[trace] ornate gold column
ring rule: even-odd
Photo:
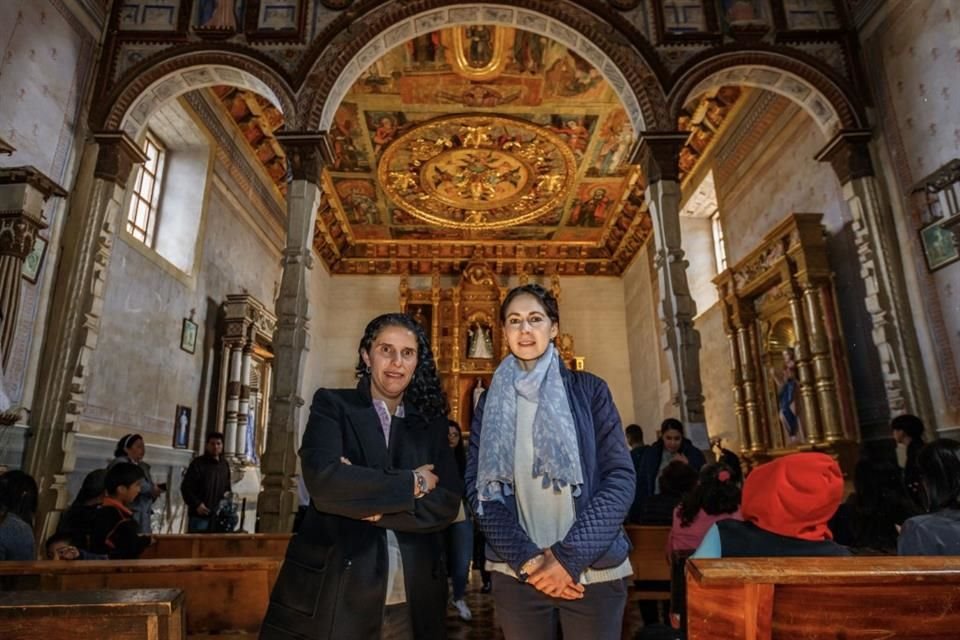
[[[641,165],[648,183],[646,198],[654,225],[654,238],[656,249],[656,263],[661,301],[659,312],[663,326],[672,387],[682,420],[686,423],[704,423],[703,397],[699,365],[700,336],[692,324],[697,308],[689,290],[686,273],[687,264],[681,244],[681,233],[679,215],[679,152],[689,135],[685,132],[641,132],[640,143],[634,156],[634,163]]]
[[[807,329],[807,321],[804,312],[802,293],[792,281],[781,286],[785,289],[797,339],[795,354],[797,366],[797,376],[799,384],[801,413],[805,418],[804,431],[808,444],[823,443],[824,435],[813,367],[811,360],[810,340]]]
[[[67,193],[53,181],[33,167],[9,167],[0,169],[0,315],[0,350],[3,368],[7,368],[14,341],[19,315],[23,262],[33,249],[38,232],[48,226],[43,217],[43,207],[50,196],[66,197]]]
[[[306,421],[305,405],[314,390],[304,388],[305,368],[310,342],[311,303],[309,294],[314,262],[312,244],[316,215],[325,198],[322,185],[322,172],[330,157],[329,142],[325,134],[312,132],[290,132],[278,134],[277,139],[286,151],[292,177],[288,190],[287,244],[283,254],[283,269],[279,296],[276,303],[277,329],[274,339],[275,371],[266,449],[262,460],[263,488],[258,500],[257,509],[260,530],[266,532],[289,532],[292,528],[293,518],[298,506],[298,493],[297,489],[299,434]]]
[[[734,402],[734,411],[738,435],[742,449],[750,450],[752,441],[746,409],[746,402],[744,390],[744,376],[738,336],[740,315],[737,310],[738,303],[732,290],[732,281],[729,277],[729,271],[715,278],[715,282],[721,293],[720,298],[724,314],[723,323],[730,351],[731,376],[733,380],[732,391]]]
[[[147,160],[142,151],[125,133],[104,132],[94,135],[94,141],[85,149],[63,230],[60,256],[57,260],[57,275],[50,306],[54,310],[45,334],[25,456],[25,470],[38,481],[40,496],[36,529],[40,541],[54,531],[61,511],[67,503],[66,476],[74,467],[73,439],[85,399],[85,380],[90,357],[96,348],[108,269],[127,180],[134,166]]]
[[[239,391],[237,417],[237,427],[235,443],[235,453],[242,462],[246,462],[247,458],[245,454],[250,397],[250,376],[252,365],[252,356],[254,348],[254,340],[252,335],[248,335],[242,350],[239,384]]]

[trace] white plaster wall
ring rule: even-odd
[[[10,0],[4,3],[0,27],[0,136],[17,149],[12,155],[0,155],[0,166],[34,166],[68,190],[73,188],[84,128],[84,102],[88,96],[96,44],[95,25],[77,19],[71,12],[69,4],[51,0]],[[51,283],[50,275],[55,267],[66,200],[56,198],[47,203],[45,214],[50,227],[42,234],[50,241],[37,285],[22,280],[21,302],[14,344],[3,376],[6,391],[13,401],[31,407]]]
[[[652,240],[644,247],[623,276],[625,321],[627,354],[630,367],[631,390],[633,398],[632,416],[626,406],[621,406],[621,414],[626,424],[635,422],[644,429],[645,442],[652,443],[660,423],[668,414],[662,398],[662,391],[665,380],[662,362],[659,332],[660,325],[656,307],[659,295],[650,255]]]
[[[310,326],[309,331],[310,338],[309,349],[306,358],[303,391],[306,403],[311,401],[313,392],[324,385],[324,376],[330,365],[328,346],[330,342],[328,333],[330,325],[336,320],[330,312],[330,288],[331,278],[321,258],[314,251],[313,258],[313,268],[310,274],[309,303]],[[301,428],[305,427],[305,419]]]
[[[631,361],[626,347],[628,338],[624,289],[624,282],[620,277],[561,277],[561,294],[560,307],[561,331],[572,334],[575,339],[575,355],[584,357],[586,370],[606,380],[625,426],[632,421],[633,395]]]
[[[208,401],[201,383],[205,367],[217,346],[212,344],[211,321],[225,295],[245,290],[270,306],[274,288],[280,277],[279,250],[260,239],[234,209],[219,181],[215,181],[205,216],[205,232],[202,242],[201,267],[193,282],[185,282],[132,246],[136,241],[121,235],[115,245],[109,269],[99,343],[91,361],[87,382],[87,406],[83,415],[84,430],[92,434],[117,437],[128,431],[141,432],[149,443],[169,446],[172,435],[173,417],[177,403],[194,408],[194,435],[209,427],[198,423],[199,409]],[[192,308],[199,326],[197,353],[189,354],[179,348],[182,319],[189,316]],[[213,419],[215,407],[207,413]]]
[[[352,387],[356,386],[355,369],[358,360],[357,348],[366,326],[374,317],[384,313],[397,312],[399,308],[399,290],[400,276],[388,276],[337,275],[330,277],[327,289],[328,293],[324,303],[326,316],[326,348],[323,355],[323,370],[320,378],[322,386],[333,388]]]
[[[696,304],[697,314],[702,313],[718,301],[718,296],[716,288],[712,281],[717,274],[713,239],[712,224],[710,219],[681,216],[680,221],[682,237],[682,244],[688,264],[687,275],[690,293]]]
[[[957,429],[960,421],[960,337],[960,261],[932,273],[928,271],[918,233],[923,223],[909,200],[912,186],[952,159],[960,158],[960,74],[957,67],[960,59],[960,8],[954,0],[886,0],[860,32],[870,84],[877,109],[878,155],[886,162],[878,168],[890,189],[896,228],[903,257],[909,297],[918,336],[926,379],[932,398],[935,423],[941,431]],[[943,351],[948,344],[952,358]]]

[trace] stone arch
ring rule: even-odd
[[[676,81],[668,98],[669,114],[674,127],[681,111],[690,99],[711,89],[726,85],[740,85],[760,88],[785,96],[799,105],[809,114],[828,140],[833,138],[840,130],[864,128],[865,119],[862,107],[849,90],[844,81],[817,61],[798,51],[748,50],[734,50],[711,55],[691,62],[678,72]]]
[[[95,121],[98,129],[121,130],[135,139],[153,114],[163,103],[191,90],[222,84],[249,89],[267,98],[281,111],[288,122],[296,122],[295,100],[287,80],[269,64],[248,52],[198,50],[185,52],[182,48],[163,58],[148,60],[146,68],[137,66],[127,72],[118,84],[118,88],[105,103],[107,107],[100,118]]]
[[[387,51],[417,35],[440,28],[475,23],[497,24],[535,32],[552,38],[592,63],[604,76],[623,103],[635,132],[660,128],[666,124],[666,98],[662,85],[666,74],[654,51],[642,34],[618,16],[603,2],[580,2],[590,5],[589,10],[568,0],[525,0],[520,7],[514,2],[457,3],[450,0],[413,0],[406,2],[387,3],[367,2],[364,6],[370,10],[364,14],[361,7],[334,24],[337,33],[322,43],[322,50],[316,50],[298,97],[298,104],[307,130],[326,130],[343,97],[365,68]]]

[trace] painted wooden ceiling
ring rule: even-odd
[[[351,87],[337,111],[329,134],[334,157],[325,186],[330,198],[318,214],[315,246],[333,273],[457,273],[470,259],[484,259],[502,273],[621,274],[653,230],[644,201],[645,180],[627,161],[637,138],[613,89],[595,67],[560,43],[535,33],[504,27],[473,25],[435,31],[407,41],[374,61]],[[222,87],[215,91],[279,188],[286,174],[286,160],[274,137],[279,113],[261,98],[246,91]],[[740,94],[737,88],[725,88],[692,105],[678,126],[692,134],[680,160],[684,174],[690,171]]]

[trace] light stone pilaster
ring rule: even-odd
[[[680,193],[678,159],[680,150],[689,135],[682,132],[643,132],[634,160],[641,165],[647,182],[646,199],[653,222],[656,253],[655,263],[658,276],[660,299],[659,314],[664,333],[664,347],[668,354],[668,364],[672,388],[682,421],[689,424],[705,423],[699,362],[700,335],[693,325],[696,309],[695,302],[690,294],[686,273],[687,265],[681,245],[681,232],[679,214]]]
[[[287,133],[276,136],[286,150],[292,176],[288,191],[287,243],[283,255],[283,269],[279,295],[276,303],[277,329],[274,338],[274,378],[266,450],[262,459],[263,488],[258,501],[259,530],[265,532],[290,532],[298,503],[297,478],[297,452],[299,448],[299,435],[306,422],[311,389],[305,388],[305,373],[310,341],[310,322],[313,305],[309,299],[310,284],[314,265],[312,246],[317,212],[325,197],[322,186],[322,169],[329,157],[329,146],[325,135],[316,133]]]
[[[24,467],[37,481],[40,491],[36,528],[40,541],[54,531],[61,511],[67,506],[66,477],[74,467],[74,438],[84,405],[89,364],[97,345],[106,285],[106,276],[121,214],[125,188],[131,171],[147,157],[126,134],[119,132],[104,132],[94,135],[95,154],[84,155],[96,161],[82,164],[80,171],[94,173],[89,189],[72,195],[65,225],[51,309],[55,310],[45,333],[33,410],[29,418],[30,433],[27,442]]]

